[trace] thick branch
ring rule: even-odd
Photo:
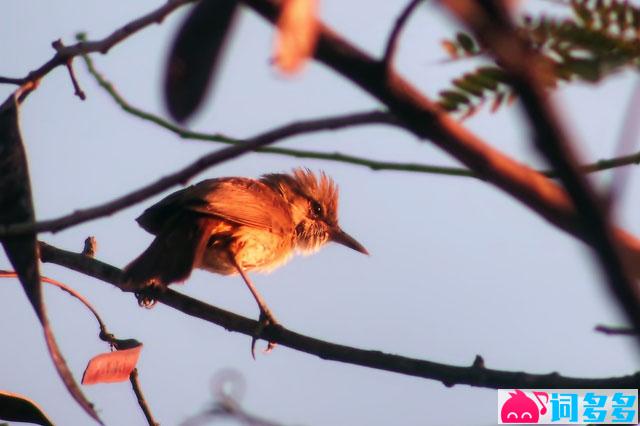
[[[315,55],[316,59],[352,81],[387,106],[394,115],[403,121],[408,128],[419,137],[430,139],[433,143],[459,160],[485,180],[500,188],[534,210],[551,223],[584,241],[590,238],[579,225],[575,208],[564,190],[544,176],[495,149],[465,128],[393,70],[387,70],[377,61],[338,35],[325,25],[321,25],[321,33]],[[620,229],[616,229],[615,234],[617,243],[627,264],[631,266],[636,277],[640,277],[640,240]],[[276,20],[280,9],[276,0],[242,0],[249,6],[272,23]]]
[[[609,289],[616,298],[636,330],[640,330],[640,293],[637,286],[628,275],[621,258],[617,253],[615,239],[608,220],[608,213],[587,180],[580,172],[577,165],[574,149],[546,95],[542,79],[545,73],[552,72],[548,63],[539,55],[530,49],[519,37],[508,17],[506,5],[499,1],[481,6],[453,0],[445,2],[461,21],[469,26],[481,41],[504,67],[511,79],[511,83],[520,97],[529,121],[533,140],[536,146],[557,172],[578,212],[577,219],[579,230],[585,241],[593,248],[608,279]]]
[[[448,386],[459,384],[490,388],[635,388],[640,386],[640,372],[627,376],[595,379],[566,377],[555,373],[541,375],[521,372],[512,372],[488,369],[478,362],[469,367],[460,367],[389,354],[373,350],[365,350],[329,342],[298,334],[281,326],[267,326],[260,337],[278,344],[326,359],[439,381]],[[157,294],[157,300],[186,314],[222,326],[228,330],[252,336],[258,326],[257,322],[213,306],[171,290]],[[121,280],[122,270],[86,256],[62,250],[44,243],[40,243],[41,258],[43,262],[54,263],[118,286]]]

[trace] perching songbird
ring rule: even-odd
[[[297,168],[290,174],[267,174],[258,179],[239,177],[225,177],[206,180],[171,194],[145,211],[137,220],[141,227],[157,237],[149,247],[124,269],[124,284],[130,288],[142,290],[151,286],[164,286],[187,279],[194,267],[225,275],[240,273],[260,308],[261,321],[277,323],[266,304],[245,273],[247,271],[270,271],[285,263],[296,252],[307,254],[315,252],[329,241],[337,242],[362,253],[369,254],[363,246],[339,227],[337,214],[338,206],[338,189],[332,179],[322,172],[318,177],[309,170]]]

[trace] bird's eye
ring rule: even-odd
[[[313,214],[318,217],[322,215],[322,206],[316,201],[311,201],[311,209]]]

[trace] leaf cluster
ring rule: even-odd
[[[626,67],[638,67],[640,63],[640,8],[631,4],[626,0],[569,0],[560,2],[569,10],[569,16],[563,18],[543,16],[525,16],[518,24],[518,32],[531,48],[544,56],[551,63],[552,74],[546,83],[549,89],[555,88],[559,83],[577,81],[596,83]],[[486,66],[481,66],[453,80],[451,88],[441,91],[439,104],[449,112],[460,112],[467,116],[473,114],[479,106],[490,100],[492,112],[502,106],[505,100],[512,100],[514,95],[507,78],[499,63]],[[444,40],[442,44],[449,56],[455,60],[472,57],[483,56],[486,52],[474,37],[466,33],[459,33],[452,39]]]

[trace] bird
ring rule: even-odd
[[[338,220],[338,186],[324,171],[317,174],[306,168],[295,168],[289,173],[264,174],[258,179],[243,177],[222,177],[205,180],[171,194],[147,209],[136,220],[143,229],[156,236],[149,247],[123,270],[123,286],[143,294],[145,289],[164,289],[171,284],[185,281],[195,267],[223,275],[240,275],[253,296],[260,310],[260,325],[253,338],[252,353],[256,338],[265,326],[278,323],[268,306],[247,275],[248,271],[269,272],[286,263],[296,253],[311,255],[329,242],[336,242],[364,254],[369,254],[365,247],[340,228]],[[269,341],[268,352],[276,345]]]

